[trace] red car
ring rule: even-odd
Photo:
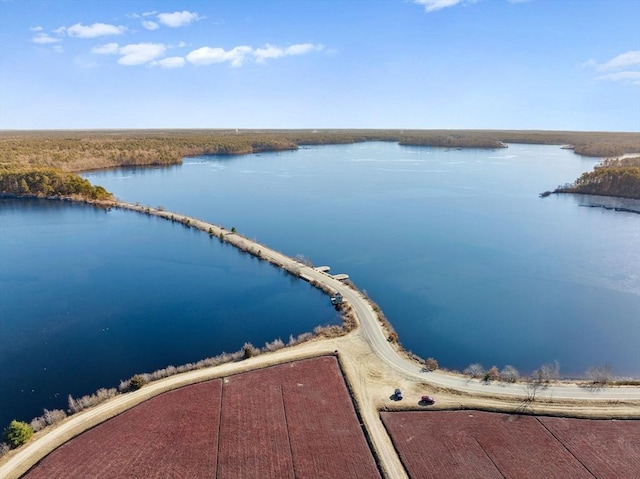
[[[436,400],[432,397],[427,395],[425,395],[421,397],[420,405],[421,404],[426,405],[430,405],[435,404]]]

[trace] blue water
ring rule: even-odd
[[[541,200],[537,194],[573,180],[598,163],[553,145],[513,145],[501,150],[464,150],[400,146],[391,142],[312,147],[295,151],[229,157],[211,156],[186,159],[184,165],[161,169],[120,170],[87,174],[88,179],[107,188],[121,198],[183,212],[236,229],[292,256],[302,254],[318,265],[330,265],[334,273],[345,272],[380,305],[400,335],[402,345],[424,357],[433,356],[446,368],[463,369],[472,362],[501,367],[509,363],[526,375],[545,362],[559,360],[562,375],[580,376],[591,366],[609,363],[617,375],[640,377],[640,214],[582,207],[591,200],[582,196],[555,195]]]
[[[107,212],[86,205],[34,200],[0,200],[0,429],[14,418],[27,421],[42,413],[43,408],[66,408],[68,395],[80,396],[91,393],[101,387],[118,387],[119,381],[139,372],[150,372],[171,364],[176,366],[219,354],[239,350],[247,340],[258,346],[277,338],[288,341],[291,334],[295,336],[322,324],[337,324],[338,318],[327,298],[306,283],[294,280],[277,269],[200,232],[176,223],[131,212],[114,210]]]
[[[581,376],[589,366],[609,363],[617,375],[640,377],[640,215],[581,206],[595,199],[565,194],[539,199],[537,194],[574,179],[597,163],[556,146],[516,145],[497,151],[403,147],[386,142],[349,145],[310,147],[294,151],[241,156],[189,158],[180,166],[151,169],[128,169],[88,173],[84,176],[129,201],[167,209],[233,228],[291,256],[304,255],[318,265],[330,265],[333,273],[345,272],[383,308],[405,347],[424,357],[434,356],[444,368],[461,369],[476,361],[487,367],[513,365],[524,375],[548,361],[559,360],[563,376]],[[3,372],[0,411],[16,400],[31,401],[28,418],[53,405],[55,395],[84,394],[103,386],[113,386],[133,373],[186,362],[241,347],[246,339],[257,344],[336,320],[326,298],[306,285],[184,226],[128,212],[104,212],[79,205],[39,202],[2,202],[0,209],[0,287],[0,367]],[[47,385],[43,396],[29,391],[38,380]],[[73,386],[64,386],[65,378],[73,378]]]

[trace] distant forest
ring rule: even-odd
[[[460,130],[166,130],[0,131],[0,191],[5,193],[65,196],[70,183],[82,191],[83,187],[69,176],[62,182],[63,172],[67,173],[127,166],[154,166],[180,164],[184,157],[204,155],[226,155],[297,149],[305,145],[341,144],[371,141],[386,141],[409,145],[456,148],[505,148],[507,143],[554,144],[570,148],[580,155],[603,157],[620,157],[627,153],[640,153],[640,135],[635,133],[539,131]],[[607,171],[609,175],[618,176],[623,170],[618,168]],[[102,196],[103,192],[89,192],[85,194]],[[606,180],[610,185],[616,183],[616,178]],[[625,186],[624,191],[636,189]],[[43,175],[49,177],[48,181],[43,180]],[[576,185],[584,183],[579,180]]]

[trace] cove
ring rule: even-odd
[[[108,212],[87,205],[43,200],[5,200],[0,200],[0,367],[2,371],[0,393],[0,422],[6,425],[12,419],[28,420],[42,414],[43,409],[67,408],[67,395],[82,396],[103,387],[117,387],[119,382],[138,372],[149,372],[170,365],[179,365],[239,349],[248,341],[259,347],[279,337],[285,341],[318,325],[337,324],[339,319],[325,295],[304,282],[295,280],[281,271],[209,236],[176,223],[128,211],[114,210]]]

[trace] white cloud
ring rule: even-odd
[[[157,15],[158,21],[162,24],[171,28],[175,28],[187,25],[195,21],[203,19],[196,13],[192,12],[186,11],[178,12],[178,11],[171,13],[161,13]]]
[[[320,51],[324,50],[324,46],[319,44],[303,43],[304,44],[295,44],[288,47],[281,47],[268,44],[261,48],[253,48],[249,46],[238,46],[228,51],[221,48],[203,47],[192,51],[186,57],[187,61],[196,65],[205,65],[228,62],[234,67],[240,67],[247,59],[251,58],[259,63],[263,63],[269,59],[275,59],[287,56],[301,55],[316,51]]]
[[[164,44],[144,43],[140,43],[138,44],[130,44],[119,48],[118,53],[123,56],[118,61],[119,64],[130,66],[133,65],[139,65],[150,62],[164,55],[166,48]]]
[[[611,73],[603,75],[597,77],[598,80],[604,80],[620,82],[629,83],[640,85],[640,71],[623,71],[619,72]]]
[[[457,5],[463,0],[414,0],[416,3],[424,6],[427,13],[433,12],[439,10]]]
[[[603,63],[599,63],[592,59],[586,62],[583,66],[590,67],[600,72],[610,72],[597,77],[598,80],[605,80],[626,83],[640,84],[640,50],[636,50],[623,53]]]
[[[60,42],[60,40],[56,38],[52,37],[45,33],[41,32],[37,34],[32,38],[32,42],[39,44],[48,44]]]
[[[207,65],[217,63],[230,62],[232,66],[236,67],[241,66],[245,59],[245,57],[253,52],[252,48],[248,46],[238,46],[228,51],[221,48],[202,47],[191,52],[186,56],[187,61],[196,65]]]
[[[119,47],[118,43],[109,43],[96,47],[94,47],[91,51],[91,53],[98,54],[117,54],[119,51]]]
[[[39,26],[34,26],[36,27],[32,27],[31,26],[30,31],[38,32],[43,31],[43,27]]]
[[[117,35],[124,33],[126,29],[125,27],[101,23],[95,23],[89,26],[85,26],[79,23],[65,29],[68,36],[80,38],[95,38],[100,36]]]
[[[183,57],[170,57],[151,62],[151,64],[155,66],[159,66],[163,68],[170,69],[183,67],[187,63]]]
[[[64,51],[63,47],[60,45],[54,45],[53,47],[52,45],[52,50],[57,53],[63,53]]]
[[[295,44],[285,48],[280,47],[267,44],[264,48],[258,48],[253,51],[253,55],[258,63],[262,63],[266,61],[266,59],[273,59],[280,58],[284,56],[300,55],[316,51],[321,51],[324,47],[321,45],[317,45],[309,43],[305,43],[301,44]]]
[[[600,71],[611,71],[634,66],[635,65],[640,65],[640,49],[635,51],[631,51],[621,54],[602,64],[598,64],[595,60],[591,59],[586,64],[587,66],[591,66]]]
[[[159,28],[159,24],[155,22],[151,21],[143,20],[141,23],[144,28],[148,30],[155,30]]]

